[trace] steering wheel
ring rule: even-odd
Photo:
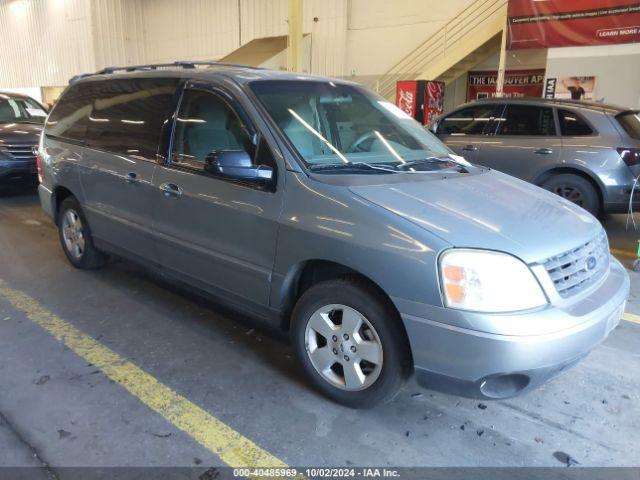
[[[361,152],[364,151],[360,149],[360,145],[370,138],[376,137],[375,132],[371,131],[361,135],[346,149],[345,153],[352,153]]]

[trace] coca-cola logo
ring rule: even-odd
[[[411,116],[413,110],[414,100],[414,92],[410,91],[402,90],[401,89],[399,97],[399,108]]]

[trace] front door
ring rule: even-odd
[[[270,281],[275,256],[279,214],[281,210],[282,188],[281,184],[261,185],[221,178],[204,170],[206,158],[210,152],[224,150],[243,150],[248,152],[257,164],[267,164],[276,169],[275,162],[266,141],[249,121],[234,99],[222,91],[192,86],[185,89],[175,121],[171,156],[166,165],[158,167],[154,177],[156,192],[154,220],[154,232],[160,260],[167,272],[203,289],[228,298],[248,300],[262,306],[268,306]],[[275,174],[281,181],[284,175]]]
[[[462,156],[469,162],[475,163],[478,157],[480,145],[484,139],[484,135],[494,118],[497,106],[494,104],[477,104],[452,113],[439,120],[436,131],[437,136],[450,148],[457,154]]]

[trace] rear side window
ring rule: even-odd
[[[485,131],[489,123],[494,117],[495,105],[479,105],[466,108],[452,114],[442,119],[438,124],[437,134],[460,135],[482,135]]]
[[[91,113],[93,94],[89,84],[85,83],[81,83],[72,86],[68,88],[59,100],[49,116],[45,128],[45,134],[64,139],[76,141],[83,141],[86,133],[88,123],[88,119]]]
[[[556,132],[552,108],[526,105],[509,104],[506,108],[504,115],[500,118],[496,118],[497,125],[496,130],[496,134],[501,135],[524,136],[554,136]]]
[[[170,113],[178,79],[123,79],[121,80],[108,80],[94,83],[95,98],[88,123],[87,146],[92,148],[155,161],[162,128]]]
[[[628,135],[632,138],[640,140],[640,112],[636,111],[637,112],[625,112],[616,116],[616,118]]]
[[[579,114],[568,110],[558,109],[558,116],[560,124],[561,134],[564,136],[584,136],[593,134],[593,130]]]

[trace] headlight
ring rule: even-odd
[[[494,313],[524,310],[541,306],[547,303],[546,297],[529,267],[516,257],[504,253],[482,250],[454,248],[443,253],[440,258],[440,269],[441,283],[446,306],[459,309]]]

